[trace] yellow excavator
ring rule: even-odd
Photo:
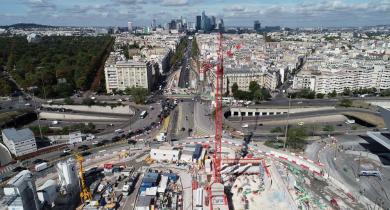
[[[79,175],[81,186],[80,196],[81,200],[83,203],[87,203],[91,201],[92,200],[92,196],[87,186],[85,181],[83,164],[84,158],[79,154],[75,154],[76,159],[79,165]]]

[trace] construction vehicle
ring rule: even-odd
[[[85,203],[87,203],[91,201],[92,200],[92,196],[89,190],[89,189],[86,184],[85,180],[83,164],[84,158],[80,154],[76,154],[75,156],[77,161],[79,165],[79,176],[81,187],[80,197],[82,202]]]

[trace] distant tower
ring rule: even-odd
[[[7,201],[8,209],[38,210],[40,209],[40,203],[38,198],[36,189],[35,184],[35,180],[32,174],[29,170],[23,170],[9,180],[6,187],[4,187],[4,195],[11,200]]]
[[[255,22],[254,20],[254,30],[257,32],[259,32],[261,28],[261,24],[260,21],[256,20]]]
[[[206,30],[206,23],[207,25],[206,21],[207,17],[205,13],[205,11],[202,12],[201,23],[201,28],[202,30]]]
[[[129,21],[128,24],[128,29],[129,33],[132,33],[133,28],[132,27],[132,22]]]
[[[152,24],[152,29],[155,30],[157,26],[156,23],[156,19],[153,19]]]
[[[201,30],[202,20],[202,16],[196,16],[196,25],[195,29],[197,30]]]

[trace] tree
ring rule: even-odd
[[[353,103],[352,100],[348,99],[345,99],[345,98],[341,100],[340,105],[340,106],[347,107],[351,107]]]
[[[331,125],[325,125],[323,129],[323,131],[331,132],[334,131],[334,127]]]
[[[390,89],[384,89],[386,90],[381,90],[380,95],[381,96],[383,97],[390,96]]]
[[[345,96],[350,96],[352,94],[351,90],[347,87],[345,87],[342,94]]]
[[[316,98],[321,99],[323,99],[325,95],[326,94],[318,93],[316,94]]]
[[[92,99],[88,98],[84,98],[82,101],[83,106],[84,105],[91,106],[96,104],[96,102]]]
[[[270,130],[272,131],[269,132],[274,133],[279,133],[283,132],[283,129],[280,127],[276,127]]]
[[[73,105],[74,104],[74,100],[68,97],[64,99],[64,103],[67,105]]]
[[[337,96],[337,93],[335,89],[331,92],[329,94],[328,92],[328,97],[333,98]]]
[[[6,80],[4,78],[0,78],[0,96],[9,96],[14,90],[13,86]]]
[[[249,91],[253,94],[258,90],[260,90],[260,85],[255,81],[251,81],[249,84]]]
[[[238,91],[238,87],[239,88],[237,83],[234,83],[231,88],[233,95]]]
[[[288,146],[289,147],[293,149],[303,149],[306,143],[305,141],[308,135],[307,134],[305,127],[301,126],[299,127],[293,128],[289,128],[288,131],[287,135],[288,137],[287,142],[286,142]]]
[[[256,90],[253,94],[253,98],[256,103],[258,103],[262,101],[264,96],[263,95],[261,90]]]
[[[148,94],[148,90],[144,88],[136,87],[130,87],[132,88],[127,87],[124,92],[126,93],[124,94],[130,95],[132,96],[135,103],[140,104],[144,104],[147,98]]]

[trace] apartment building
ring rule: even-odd
[[[2,135],[3,141],[5,145],[13,155],[17,156],[17,157],[37,151],[37,147],[35,138],[33,133],[29,128],[25,128],[20,130],[16,130],[15,128],[8,128],[2,130]]]
[[[152,74],[152,70],[153,68],[150,62],[130,60],[126,61],[117,61],[116,63],[110,64],[106,63],[105,70],[106,87],[107,93],[111,93],[114,90],[124,90],[128,87],[139,87],[151,90],[153,84],[155,79]]]
[[[363,65],[346,65],[342,65],[337,68],[333,69],[324,69],[320,71],[310,72],[306,71],[294,76],[292,89],[302,89],[307,88],[316,92],[326,94],[332,92],[334,89],[337,93],[341,93],[345,88],[349,88],[351,90],[362,88],[375,88],[379,90],[384,89],[390,88],[390,65],[378,64],[371,63],[366,63]]]
[[[231,89],[233,84],[237,83],[239,90],[249,91],[249,85],[251,81],[256,81],[260,86],[271,90],[275,90],[279,86],[280,82],[280,74],[275,71],[270,71],[266,70],[266,71],[259,70],[242,69],[244,68],[238,69],[232,69],[228,68],[224,70],[223,83],[223,92],[226,92],[228,87],[231,94]],[[215,76],[211,77],[214,78]]]
[[[226,68],[224,72],[223,81],[223,92],[226,92],[228,87],[231,94],[231,89],[234,83],[237,83],[239,90],[249,91],[249,85],[251,81],[256,81],[260,86],[264,86],[265,84],[265,73],[261,71],[252,71],[248,69],[232,69]]]

